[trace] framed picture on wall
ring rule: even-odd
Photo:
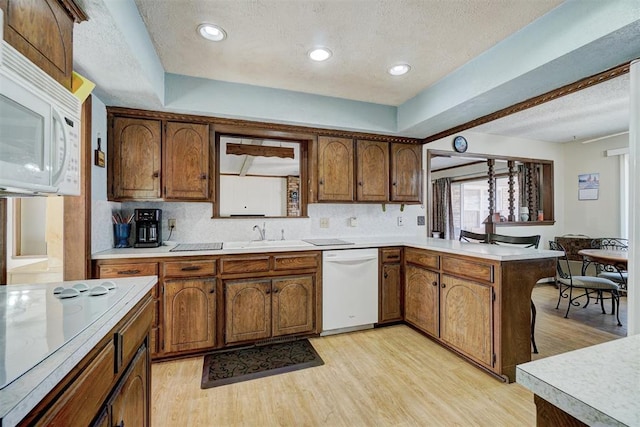
[[[579,200],[598,200],[599,182],[599,173],[589,173],[587,174],[578,174],[578,192]]]

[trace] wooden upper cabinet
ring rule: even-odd
[[[354,179],[353,169],[354,161],[354,148],[352,139],[327,137],[322,136],[318,138],[318,201],[354,201],[353,183]]]
[[[356,167],[357,175],[356,192],[358,201],[377,201],[384,202],[389,200],[389,144],[385,142],[362,140],[356,141],[356,156],[357,162]]]
[[[164,153],[164,165],[165,199],[181,199],[204,200],[209,199],[209,126],[205,124],[200,124],[173,122],[167,122],[166,127]]]
[[[66,88],[70,90],[72,86],[73,56],[73,24],[87,19],[86,15],[77,6],[72,0],[0,0],[0,7],[4,12],[4,39],[11,45]]]
[[[400,202],[421,202],[422,190],[422,145],[392,143],[391,148],[391,201]]]
[[[121,117],[115,117],[113,121],[113,129],[109,147],[109,158],[111,175],[110,177],[112,193],[110,199],[159,199],[161,195],[161,122],[157,120],[151,120]]]

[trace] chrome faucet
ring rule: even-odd
[[[254,231],[256,230],[259,232],[260,236],[260,240],[266,240],[266,223],[263,223],[263,227],[261,228],[260,229],[259,225],[254,225],[253,229]]]

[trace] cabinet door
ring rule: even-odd
[[[272,280],[272,333],[273,337],[291,334],[307,332],[312,332],[314,327],[315,286],[312,276],[302,276],[298,277],[277,279]]]
[[[443,275],[441,283],[440,309],[441,315],[441,339],[460,351],[488,367],[493,367],[493,350],[492,345],[493,341],[492,306],[493,290],[491,286],[467,280],[460,279],[453,276]]]
[[[402,320],[402,311],[401,307],[402,297],[401,274],[401,267],[399,263],[393,264],[383,264],[380,281],[379,302],[380,300],[379,311],[379,323],[383,323],[388,322]]]
[[[392,143],[391,149],[391,201],[406,202],[421,202],[422,188],[422,145]]]
[[[174,199],[205,200],[209,198],[209,125],[200,124],[169,122],[166,125],[164,152],[164,174],[165,198]]]
[[[230,343],[263,339],[271,337],[271,280],[243,280],[241,281],[225,281],[225,343]]]
[[[352,140],[344,138],[318,137],[318,201],[353,201],[354,197],[353,186],[354,175],[353,171],[354,153]]]
[[[144,344],[139,350],[129,368],[121,380],[121,384],[116,391],[112,401],[112,421],[111,425],[124,426],[150,426],[149,409],[149,376],[148,353],[146,346]]]
[[[160,173],[161,167],[161,125],[159,120],[151,120],[117,117],[113,120],[113,136],[112,140],[113,146],[112,157],[108,158],[112,165],[112,186],[114,199],[157,199],[161,197]]]
[[[356,154],[357,163],[356,167],[357,173],[357,188],[356,192],[358,201],[379,201],[384,202],[389,200],[389,144],[385,142],[358,140]]]
[[[439,274],[432,271],[420,268],[412,265],[406,266],[405,285],[405,320],[427,333],[435,337],[439,337],[439,312],[438,301],[439,293],[438,284]]]
[[[216,300],[215,295],[216,279],[190,279],[166,280],[164,284],[163,302],[164,312],[164,352],[173,352],[202,349],[214,347],[216,343]]]
[[[70,91],[72,87],[73,53],[72,45],[74,20],[63,6],[64,2],[53,0],[6,0],[0,2],[4,11],[4,39],[35,64]]]

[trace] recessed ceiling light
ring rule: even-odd
[[[197,29],[199,34],[204,38],[213,41],[223,41],[226,37],[226,33],[221,27],[211,24],[204,23],[199,25]]]
[[[394,76],[398,76],[403,75],[409,72],[411,68],[410,65],[406,64],[397,64],[388,69],[388,73]]]
[[[332,52],[329,49],[325,48],[317,48],[312,50],[308,53],[308,54],[311,59],[315,61],[324,61],[328,59],[332,56]]]

